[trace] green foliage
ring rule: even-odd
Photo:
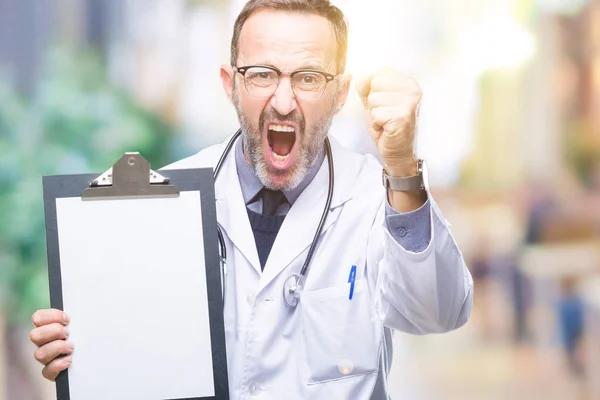
[[[35,309],[49,306],[45,236],[41,177],[45,175],[102,172],[115,162],[125,151],[139,151],[156,169],[171,161],[169,151],[173,131],[156,116],[142,109],[126,94],[112,86],[106,79],[103,64],[94,53],[54,49],[49,53],[41,79],[33,96],[27,100],[18,95],[5,80],[0,79],[0,307],[5,306],[13,323],[26,320]]]

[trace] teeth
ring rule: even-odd
[[[294,128],[292,126],[286,125],[270,124],[268,127],[269,130],[283,132],[294,132]]]
[[[284,156],[282,156],[272,151],[272,156],[273,154],[274,159],[281,161],[285,161],[289,156],[289,154]]]

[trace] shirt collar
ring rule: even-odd
[[[247,205],[253,200],[263,187],[259,179],[244,157],[243,148],[243,134],[235,145],[235,156],[236,166],[245,205]],[[315,163],[311,167],[301,182],[294,189],[282,191],[291,206],[313,179],[317,173],[325,157],[324,150],[322,147]]]

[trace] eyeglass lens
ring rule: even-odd
[[[268,68],[260,67],[252,67],[247,69],[244,78],[246,88],[251,95],[257,97],[269,97],[276,91],[279,84],[280,77],[277,71]],[[322,95],[325,89],[327,82],[326,78],[322,73],[307,71],[300,71],[292,73],[291,84],[295,95],[302,100],[311,101],[318,100]]]

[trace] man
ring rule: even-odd
[[[356,155],[331,140],[335,182],[330,181],[325,140],[333,116],[342,108],[350,89],[350,77],[344,75],[348,30],[342,13],[326,0],[250,0],[235,22],[231,51],[231,65],[222,65],[220,72],[224,90],[236,108],[243,134],[224,163],[216,184],[217,212],[227,251],[229,271],[224,313],[231,398],[300,399],[387,399],[386,377],[392,358],[391,340],[393,329],[415,334],[447,332],[463,325],[471,314],[472,280],[444,219],[427,190],[420,188],[421,177],[413,149],[416,115],[421,93],[417,83],[387,68],[356,84],[365,107],[369,129],[380,151],[390,188],[382,186],[382,169],[372,156]],[[32,341],[39,347],[34,357],[44,365],[43,375],[51,381],[73,361],[73,344],[66,341],[68,316],[59,310],[40,310],[33,315]],[[334,185],[332,199],[296,308],[288,305],[281,293],[287,279],[301,270],[326,203],[329,183]],[[170,166],[176,168],[215,166],[225,147],[219,144]],[[157,316],[157,323],[168,316]]]

